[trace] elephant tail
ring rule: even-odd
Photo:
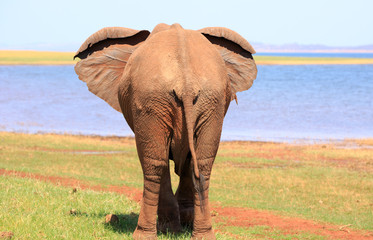
[[[192,178],[194,187],[198,194],[199,195],[201,211],[204,212],[204,197],[203,192],[205,183],[205,179],[204,177],[199,171],[196,154],[194,144],[194,130],[195,120],[193,108],[193,98],[190,96],[185,96],[183,99],[184,110],[186,123],[187,132],[189,148],[190,149],[192,164],[191,162],[192,170]]]

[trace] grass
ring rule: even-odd
[[[60,52],[38,51],[29,51],[7,50],[0,50],[0,65],[67,65],[71,64],[72,65],[76,63],[73,59],[74,53],[70,52]]]
[[[0,50],[0,65],[20,65],[24,64],[29,65],[71,65],[75,64],[79,60],[73,60],[74,52],[58,52],[36,51],[29,51],[7,50]],[[292,57],[270,56],[254,56],[255,60],[258,65],[291,65],[314,64],[373,64],[373,58],[350,58],[328,57]]]
[[[336,64],[373,64],[373,58],[352,58],[330,57],[293,57],[271,56],[257,56],[253,55],[255,60],[258,65],[312,65],[319,64],[317,65]]]
[[[0,232],[5,231],[14,233],[13,239],[128,239],[132,239],[132,234],[137,225],[139,206],[136,202],[132,202],[122,195],[111,193],[105,193],[86,190],[73,193],[71,189],[56,186],[51,184],[29,179],[23,179],[1,176],[0,187],[0,194],[1,198],[0,205]],[[159,234],[158,239],[190,239],[191,235],[191,230],[177,235],[167,234]],[[118,216],[119,222],[111,224],[104,223],[106,214],[114,214]],[[225,239],[221,233],[217,239]]]
[[[124,237],[129,240],[133,230],[136,226],[138,217],[136,213],[140,210],[136,202],[132,202],[122,195],[110,193],[100,193],[92,191],[82,191],[72,194],[70,189],[54,186],[50,184],[29,179],[21,179],[2,176],[0,183],[1,208],[0,215],[0,231],[11,231],[14,235],[14,239],[95,239],[104,237],[107,239],[119,239]],[[108,213],[118,214],[121,220],[117,226],[106,225],[104,221],[105,217]],[[76,214],[69,214],[72,209],[76,210]]]
[[[237,237],[236,238],[244,240],[249,239],[261,240],[261,239],[265,240],[270,239],[286,240],[303,239],[326,240],[327,238],[323,236],[319,236],[311,234],[304,232],[298,232],[294,234],[284,232],[278,229],[272,229],[266,226],[255,226],[247,228],[240,227],[234,226],[228,226],[230,227],[225,227],[225,230],[235,235]]]
[[[105,193],[78,189],[75,193],[71,189],[31,179],[27,179],[8,176],[0,176],[0,232],[11,232],[14,239],[132,239],[132,234],[137,224],[139,208],[138,204],[128,199],[123,195],[119,195],[115,193]],[[217,239],[269,239],[304,239],[325,239],[317,235],[306,233],[298,233],[293,236],[279,230],[261,226],[247,228],[228,226],[224,227],[214,224],[214,228],[221,230],[216,234]],[[189,240],[191,236],[191,229],[185,229],[181,234],[158,234],[158,239],[170,239]],[[118,215],[119,222],[111,224],[105,223],[105,217],[108,213]]]
[[[211,182],[210,199],[213,203],[223,206],[242,207],[271,211],[282,216],[294,216],[337,225],[351,225],[351,229],[372,230],[373,208],[373,149],[361,147],[371,146],[372,140],[346,140],[346,147],[355,144],[361,148],[343,148],[340,143],[336,144],[305,145],[252,142],[222,142],[214,165]],[[124,185],[142,189],[142,174],[136,151],[134,140],[130,138],[75,136],[49,134],[35,135],[0,132],[0,168],[54,176],[72,177],[93,185]],[[7,190],[2,187],[0,191],[16,191],[9,195],[27,196],[22,204],[30,205],[19,212],[16,218],[20,221],[29,221],[26,209],[32,209],[32,196],[40,198],[27,192],[39,187],[44,188],[55,188],[56,199],[62,199],[66,194],[69,198],[76,197],[68,194],[68,189],[54,187],[47,184],[33,182],[34,180],[25,180],[2,177],[0,182]],[[69,200],[66,204],[88,201],[94,202],[95,211],[101,211],[101,215],[96,212],[79,220],[87,219],[98,224],[102,221],[103,211],[124,214],[129,214],[122,203],[109,210],[102,205],[110,195],[114,199],[113,204],[117,201],[128,201],[122,196],[118,196],[107,193],[96,193],[88,191],[81,194],[81,200]],[[268,235],[268,229],[255,229],[247,228],[232,230],[223,226],[219,228],[236,235],[236,230],[254,237]],[[71,207],[83,212],[93,212],[85,207],[66,205],[64,209],[57,210],[64,214]],[[173,173],[172,178],[174,189],[179,178]],[[8,225],[12,230],[21,223],[14,222]],[[0,212],[9,208],[2,201]],[[131,207],[131,211],[137,212],[139,208]],[[90,229],[85,231],[83,232],[102,232]],[[103,226],[102,234],[109,234]],[[321,239],[316,237],[309,238],[304,235],[306,239]],[[64,222],[63,227],[68,225],[72,222]],[[5,203],[11,204],[8,197]],[[36,234],[29,237],[36,238]],[[43,218],[39,213],[38,217]]]
[[[274,211],[282,214],[307,218],[323,222],[327,222],[337,224],[352,224],[355,228],[362,229],[372,229],[371,220],[373,218],[371,209],[372,207],[372,185],[371,178],[365,175],[361,177],[357,174],[349,173],[345,171],[328,169],[322,170],[309,167],[302,167],[302,169],[286,169],[280,170],[266,169],[262,169],[251,171],[245,175],[245,173],[231,170],[225,172],[227,176],[233,176],[240,179],[239,182],[234,182],[228,177],[216,180],[211,186],[214,191],[210,199],[213,201],[221,201],[225,205],[233,205]]]

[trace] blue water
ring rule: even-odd
[[[260,140],[289,141],[302,139],[311,140],[337,140],[347,138],[373,137],[373,65],[300,65],[298,66],[258,66],[258,77],[253,86],[249,91],[238,93],[238,106],[233,100],[225,119],[222,136],[222,140]],[[0,131],[26,132],[30,133],[43,132],[126,136],[133,135],[122,115],[114,110],[106,103],[88,91],[86,85],[78,79],[72,66],[0,66]]]

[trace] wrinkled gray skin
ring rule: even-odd
[[[167,230],[177,232],[181,230],[181,224],[189,224],[193,226],[193,239],[215,239],[211,224],[208,196],[211,169],[218,149],[224,116],[231,101],[236,98],[236,92],[250,89],[257,72],[255,63],[251,54],[255,52],[249,43],[234,31],[224,28],[207,28],[197,31],[184,29],[178,24],[171,25],[158,24],[152,32],[121,28],[105,28],[90,36],[75,55],[83,60],[76,64],[75,69],[81,80],[87,83],[89,90],[107,102],[114,108],[122,113],[135,135],[138,154],[144,175],[144,189],[138,225],[133,235],[134,239],[156,239],[157,226],[160,231]],[[169,158],[175,161],[175,171],[180,177],[179,188],[174,196],[171,188],[169,164]]]

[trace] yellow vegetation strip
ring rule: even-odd
[[[255,58],[257,65],[356,65],[369,64],[373,64],[373,59],[367,58],[366,59],[360,58],[317,58],[313,59],[312,57],[308,58],[301,58],[297,59],[296,57],[290,57],[278,59],[272,58],[274,59],[265,59],[258,57]]]
[[[74,65],[78,60],[73,61],[74,52],[63,52],[41,51],[29,51],[7,50],[0,50],[0,65]]]
[[[0,50],[0,65],[74,65],[79,59],[73,60],[74,52],[64,52],[42,51],[31,51],[9,50]],[[373,58],[350,58],[328,57],[293,57],[271,56],[254,56],[255,61],[259,65],[344,65],[369,64],[373,64]]]

